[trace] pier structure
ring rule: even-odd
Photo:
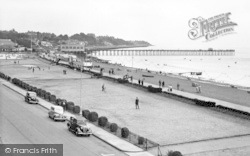
[[[235,54],[235,50],[101,50],[97,51],[93,51],[87,55],[94,56],[234,56]]]

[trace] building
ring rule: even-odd
[[[67,43],[61,45],[60,47],[60,51],[62,52],[77,53],[84,52],[85,50],[85,43],[83,42],[75,42],[70,41],[66,42]]]
[[[16,47],[18,48],[13,48],[12,51],[19,52],[23,52],[27,50],[25,47]]]
[[[52,47],[52,44],[50,42],[42,41],[41,40],[41,45],[47,47]]]
[[[16,45],[17,47],[17,44],[13,42],[9,39],[0,39],[0,52],[3,51],[12,51],[15,47]]]

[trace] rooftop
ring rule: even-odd
[[[17,44],[13,42],[12,43],[11,39],[0,39],[0,46],[7,45],[15,46]]]

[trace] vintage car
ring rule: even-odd
[[[76,119],[76,118],[71,117],[68,123],[67,124],[68,130],[75,134],[77,136],[90,136],[92,134],[92,130],[90,128],[87,124],[86,121]]]
[[[55,121],[64,121],[62,122],[66,121],[66,116],[64,114],[64,110],[62,106],[52,106],[48,113],[49,117],[50,118],[54,120]]]
[[[29,91],[26,93],[25,100],[27,102],[33,104],[38,104],[39,101],[38,101],[36,92],[33,92]]]

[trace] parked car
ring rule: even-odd
[[[52,106],[48,113],[49,117],[55,121],[64,121],[62,122],[66,121],[66,116],[64,114],[64,110],[62,106]]]
[[[71,131],[73,133],[77,136],[90,136],[92,133],[92,131],[85,121],[76,119],[76,118],[71,117],[68,123],[67,122],[68,130]]]
[[[29,91],[26,93],[25,100],[27,102],[33,104],[38,104],[39,101],[38,101],[36,92],[33,92]]]

